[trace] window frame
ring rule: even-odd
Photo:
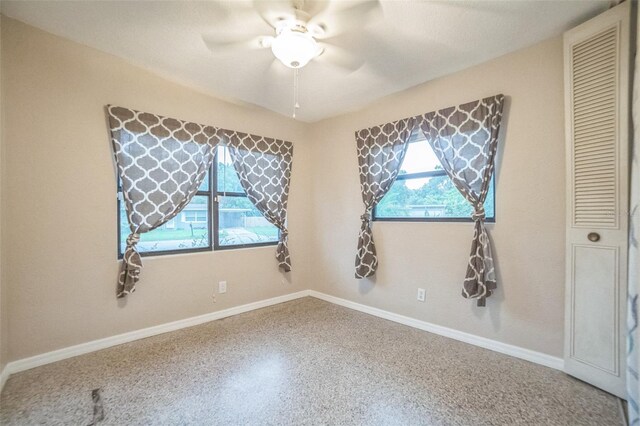
[[[468,223],[473,222],[472,217],[379,217],[376,215],[377,209],[377,204],[372,213],[372,221],[383,222],[439,222]],[[422,178],[429,177],[448,176],[445,170],[437,170],[404,174],[396,176],[396,181]],[[496,214],[495,171],[490,183],[494,194],[493,201],[494,213],[493,217],[485,219],[485,223],[496,223]],[[430,145],[424,136],[419,131],[412,134],[407,144],[422,142],[426,143]]]
[[[181,249],[163,250],[143,252],[139,252],[141,257],[147,257],[194,253],[213,251],[213,215],[212,210],[214,193],[212,185],[213,163],[209,171],[209,191],[202,191],[198,190],[194,196],[207,196],[207,208],[209,213],[207,222],[208,236],[208,245],[204,247]],[[119,260],[123,258],[124,254],[121,250],[122,243],[121,232],[121,226],[122,218],[120,217],[121,207],[123,200],[122,190],[120,177],[118,175],[117,182],[117,252]]]
[[[234,192],[218,191],[218,172],[217,168],[218,160],[218,151],[217,148],[212,166],[213,171],[212,175],[212,179],[213,203],[213,211],[212,213],[215,218],[213,229],[213,234],[214,238],[213,243],[213,251],[236,249],[273,246],[277,245],[279,241],[280,232],[278,229],[278,240],[274,241],[266,242],[250,243],[230,245],[219,245],[219,197],[239,197],[248,198],[246,192]],[[225,145],[224,149],[229,149]]]

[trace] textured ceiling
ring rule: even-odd
[[[300,78],[300,105],[298,119],[311,122],[361,108],[375,100],[437,77],[466,68],[557,35],[606,9],[610,1],[414,1],[381,0],[381,11],[364,27],[354,29],[329,40],[364,60],[364,65],[350,74],[325,62],[313,61],[302,70]],[[252,1],[237,0],[216,2],[160,1],[153,2],[69,1],[1,1],[0,7],[3,14],[61,36],[115,55],[171,79],[224,99],[255,104],[285,115],[292,114],[293,72],[274,61],[270,50],[245,50],[215,56],[204,43],[203,36],[234,40],[261,34],[272,35],[273,31],[259,16]],[[355,4],[349,1],[332,1],[325,12],[330,19],[331,14]]]

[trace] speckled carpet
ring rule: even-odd
[[[616,399],[612,396],[555,370],[411,328],[311,298],[290,302],[104,350],[19,373],[9,379],[0,399],[0,424],[103,425],[242,425],[355,424],[380,425],[619,425],[621,421]]]

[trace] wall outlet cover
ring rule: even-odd
[[[422,288],[418,288],[417,299],[419,301],[424,302],[426,298],[426,290]]]

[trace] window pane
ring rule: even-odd
[[[141,234],[140,241],[137,246],[139,253],[175,250],[188,250],[209,247],[208,214],[209,216],[208,202],[209,196],[195,196],[189,204],[173,219],[153,231]],[[120,208],[121,253],[125,251],[126,240],[130,231],[124,205],[121,201]]]
[[[232,162],[231,156],[227,148],[222,146],[217,146],[217,188],[219,192],[237,192],[244,193],[244,192]]]
[[[208,170],[205,176],[205,177],[198,190],[201,191],[209,191],[210,173]]]
[[[453,218],[470,218],[472,213],[472,207],[464,198],[455,187],[447,175],[428,178],[397,180],[376,208],[376,218],[419,218],[430,217]],[[494,218],[494,186],[492,181],[485,203],[486,218]]]
[[[400,174],[408,174],[438,170],[442,170],[442,166],[427,141],[423,139],[415,142],[409,143],[401,169]]]
[[[219,196],[219,233],[218,237],[220,246],[228,246],[270,242],[277,242],[279,236],[277,228],[268,222],[258,210],[253,205],[247,197],[227,196]]]

